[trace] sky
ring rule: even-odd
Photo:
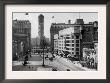
[[[75,23],[75,20],[80,18],[81,19],[85,20],[84,21],[84,23],[93,22],[94,21],[98,21],[98,13],[93,12],[95,13],[83,13],[85,12],[81,13],[83,12],[77,13],[73,12],[67,13],[46,13],[42,12],[44,13],[40,12],[42,13],[34,12],[35,13],[29,12],[27,16],[26,13],[23,13],[17,12],[18,13],[13,13],[13,20],[17,20],[15,19],[20,20],[29,20],[31,23],[31,38],[34,38],[38,36],[38,16],[41,14],[45,15],[44,16],[44,33],[45,37],[50,38],[50,31],[51,23],[68,23],[68,20],[71,20],[71,23]]]

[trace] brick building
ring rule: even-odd
[[[82,49],[85,48],[94,48],[94,42],[97,42],[98,44],[98,30],[97,32],[98,27],[98,23],[97,21],[88,23],[89,24],[84,24],[84,23],[83,19],[76,19],[76,22],[72,24],[70,20],[69,19],[68,24],[62,23],[59,24],[58,22],[58,24],[54,23],[51,25],[50,31],[51,39],[50,37],[51,41],[51,47],[52,51],[58,50],[56,51],[60,52],[60,50],[66,51],[70,52],[70,54],[76,57],[77,56],[81,56],[78,58],[81,58],[83,53]]]
[[[29,20],[13,20],[12,27],[12,37],[13,51],[13,57],[14,55],[21,56],[25,54],[23,53],[27,53],[26,52],[31,50],[31,24]]]

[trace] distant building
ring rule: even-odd
[[[31,47],[33,47],[37,46],[37,38],[31,38]]]
[[[44,37],[44,17],[41,13],[38,17],[38,30],[39,42],[39,46],[41,42]]]
[[[49,45],[50,47],[50,42],[49,38],[46,38],[45,36],[45,39],[48,47]]]
[[[31,50],[31,24],[29,20],[13,20],[12,27],[12,35],[13,39],[12,37],[13,42],[12,40],[13,48],[13,55],[24,55],[24,53]]]

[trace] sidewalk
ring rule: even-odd
[[[43,68],[42,63],[43,63],[42,60],[40,61],[28,61],[29,63],[25,66],[24,67],[22,63],[24,62],[22,61],[13,61],[13,66],[12,67],[13,71],[52,71],[52,68],[54,68],[51,64],[50,66],[50,61],[45,61],[45,66]]]

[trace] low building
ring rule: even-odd
[[[56,51],[57,49],[59,54],[65,52],[69,52],[72,56],[73,57],[78,57],[80,54],[80,37],[81,39],[80,31],[80,26],[78,29],[78,26],[76,30],[76,26],[72,27],[66,29],[60,30],[58,34],[54,35],[54,48]],[[56,39],[55,37],[56,35]]]

